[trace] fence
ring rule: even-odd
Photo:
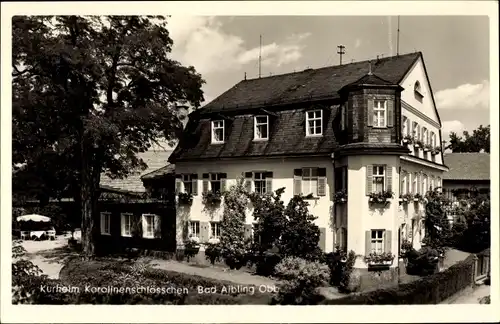
[[[490,272],[490,266],[491,262],[490,257],[490,249],[488,249],[480,253],[476,254],[475,275],[475,282],[481,281],[482,280],[489,276]]]

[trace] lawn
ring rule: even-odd
[[[227,281],[209,279],[199,276],[175,272],[151,267],[147,262],[133,261],[122,259],[103,258],[90,261],[82,261],[78,259],[70,260],[60,271],[60,285],[68,287],[78,287],[79,292],[72,302],[82,304],[88,303],[95,304],[99,303],[116,304],[248,304],[270,304],[272,297],[271,293],[259,291],[259,286],[249,285],[243,285]]]

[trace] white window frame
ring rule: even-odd
[[[413,132],[412,137],[416,140],[420,140],[420,124],[419,126],[418,122],[413,122]]]
[[[195,237],[200,238],[200,221],[189,221],[189,233],[190,237]],[[197,223],[197,227],[196,225]]]
[[[323,110],[320,109],[316,110],[306,111],[306,136],[322,136],[323,134]],[[320,127],[320,132],[316,134],[316,128]],[[314,132],[311,132],[311,122],[314,126],[312,127],[313,131]],[[318,111],[319,113],[319,118],[317,115]],[[311,113],[312,117],[309,117]],[[319,126],[318,124],[319,121]]]
[[[428,188],[428,176],[424,174],[422,177],[423,179],[422,183],[423,181],[422,187],[423,185],[423,191],[422,196],[425,196],[426,192],[427,194]]]
[[[418,174],[414,173],[413,175],[413,179],[412,186],[411,185],[412,192],[413,194],[417,194],[418,192]]]
[[[373,127],[378,128],[386,128],[387,126],[387,100],[379,99],[373,101],[373,116],[374,118],[373,123]],[[381,118],[382,116],[383,118],[383,123],[380,122]]]
[[[409,128],[408,125],[409,118],[405,116],[403,116],[403,121],[402,126],[403,124],[403,129],[402,131],[403,137],[408,135]]]
[[[372,182],[372,188],[373,192],[377,192],[376,189],[377,183],[376,179],[378,178],[382,178],[382,183],[383,189],[381,190],[385,191],[386,189],[386,167],[383,165],[373,165]],[[380,175],[379,171],[382,170],[382,172]]]
[[[437,145],[435,145],[436,142],[435,133],[431,131],[430,134],[430,143],[433,148]]]
[[[301,191],[303,195],[307,195],[311,194],[316,197],[317,195],[318,197],[318,189],[319,175],[318,177],[319,168],[317,167],[305,167],[307,168],[302,168],[301,189]],[[314,193],[312,190],[312,186],[310,182],[311,181],[313,181],[316,180],[316,190]],[[308,180],[309,182],[309,191],[304,190],[304,185]],[[306,176],[306,170],[308,170],[310,176]],[[314,177],[313,172],[313,170],[316,174]]]
[[[100,215],[100,229],[101,235],[111,235],[111,213],[109,212],[101,212]],[[103,224],[107,224],[107,232],[106,230],[106,226],[103,227]],[[104,223],[103,220],[103,216],[104,218]]]
[[[407,194],[407,187],[408,177],[408,173],[405,171],[403,171],[402,184],[401,194]]]
[[[132,226],[133,214],[131,213],[121,213],[121,223],[122,221],[121,228],[121,236],[126,237],[131,237],[132,235]],[[126,230],[127,228],[127,221],[128,220],[129,231],[128,234]]]
[[[372,228],[370,237],[371,241],[371,253],[375,253],[379,254],[385,252],[385,230],[378,229],[374,230]],[[374,235],[375,233],[375,238],[373,237]]]
[[[220,239],[221,231],[221,223],[217,221],[211,221],[210,224],[210,239]],[[215,236],[214,234],[215,231]],[[218,235],[217,233],[218,231]]]
[[[215,120],[211,122],[211,128],[212,141],[211,141],[213,144],[224,143],[225,132],[224,127],[224,120]],[[218,131],[219,130],[223,131],[222,132],[221,140],[217,140],[216,131]]]
[[[253,191],[260,194],[265,194],[267,191],[266,183],[266,179],[265,174],[268,172],[262,171],[256,171],[252,172],[252,179]],[[261,189],[262,188],[264,188],[264,192],[257,192],[256,188],[257,190],[256,182],[260,182],[262,185]],[[260,175],[260,177],[258,177],[256,176]]]
[[[154,238],[155,228],[155,215],[153,214],[143,214],[142,216],[143,220],[143,224],[145,225],[143,228],[143,238]],[[152,220],[151,233],[148,233],[148,223],[147,221],[150,217]]]
[[[433,176],[430,177],[429,186],[429,190],[432,191],[434,190],[435,186],[435,177]]]
[[[268,140],[269,138],[269,116],[265,115],[261,115],[259,116],[254,116],[254,140]],[[258,134],[259,127],[265,127],[266,133],[266,137],[259,137]],[[267,120],[264,122],[259,122],[258,119],[260,118],[264,118]]]
[[[210,173],[209,176],[210,191],[214,192],[213,187],[213,183],[215,182],[219,183],[219,190],[223,189],[222,188],[222,182],[221,180],[223,179],[221,175],[221,173]]]
[[[192,194],[193,188],[191,187],[195,184],[193,184],[192,174],[182,174],[181,177],[182,175],[183,192],[186,193]],[[189,193],[186,189],[186,183],[189,183],[191,189]]]

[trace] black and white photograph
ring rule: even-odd
[[[40,12],[13,10],[15,3],[3,4],[2,20],[2,76],[2,188],[2,228],[2,269],[11,269],[11,277],[2,275],[2,297],[6,318],[16,322],[13,312],[24,305],[130,305],[123,312],[138,313],[142,305],[269,305],[275,321],[293,321],[279,305],[330,306],[332,317],[340,305],[476,305],[476,311],[491,319],[498,300],[498,201],[498,132],[498,72],[490,63],[498,57],[498,29],[498,3],[483,1],[492,12],[441,15],[428,1],[428,14],[393,13],[382,0],[376,13],[354,10],[337,15],[333,5],[350,1],[319,1],[315,15],[280,13],[261,3],[261,14],[244,13],[196,14],[196,5],[210,8],[210,3],[182,3],[184,11],[170,10],[165,2],[149,3],[139,11],[126,10],[127,2],[110,2],[101,14],[70,8],[51,11],[49,2],[36,4]],[[204,321],[217,322],[219,310]],[[237,3],[229,1],[216,4],[233,8]],[[314,312],[314,307],[299,307],[303,312]],[[449,1],[450,7],[459,8],[459,2]]]

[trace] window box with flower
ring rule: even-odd
[[[424,198],[420,193],[416,193],[413,197],[413,201],[416,202],[424,202]]]
[[[370,266],[389,266],[393,264],[393,261],[395,257],[392,253],[388,252],[386,252],[378,253],[373,252],[368,255],[364,257],[364,261]]]
[[[430,144],[425,144],[423,148],[424,152],[431,152],[433,148]]]
[[[215,192],[209,191],[208,192],[204,192],[202,197],[203,203],[206,207],[213,208],[218,207],[220,204],[222,200],[222,195],[219,191]]]
[[[413,143],[413,137],[409,135],[405,135],[403,138],[402,143],[403,141],[403,144],[409,145]]]
[[[421,149],[425,146],[424,145],[422,141],[418,139],[414,139],[413,143],[415,148],[417,149]]]
[[[188,240],[184,242],[184,255],[187,259],[188,261],[193,257],[197,255],[200,249],[200,246],[199,237],[191,236]]]
[[[411,201],[413,200],[413,195],[411,193],[408,193],[400,195],[399,199],[401,203],[407,204]]]
[[[431,149],[431,154],[434,155],[438,155],[441,151],[441,147],[437,146]]]
[[[193,201],[193,197],[192,194],[188,193],[184,193],[180,192],[179,194],[178,192],[178,203],[181,205],[191,205]]]
[[[343,189],[336,192],[334,198],[335,203],[343,203],[347,202],[347,191],[344,189]]]
[[[388,201],[394,197],[394,193],[391,191],[380,191],[378,192],[374,192],[370,193],[369,197],[369,201],[372,203],[379,204],[384,204],[390,202]]]

